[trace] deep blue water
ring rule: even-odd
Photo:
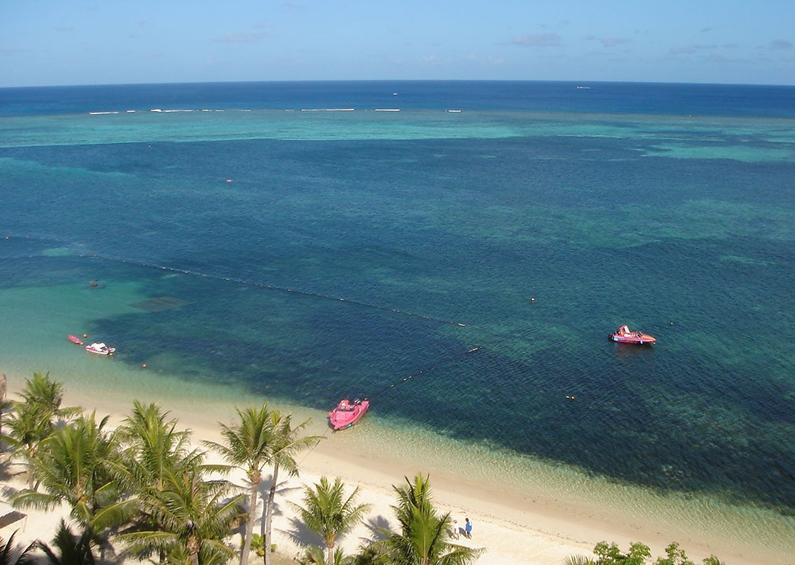
[[[344,81],[340,82],[296,82],[114,85],[0,88],[0,116],[73,114],[94,111],[163,108],[255,109],[312,108],[351,108],[365,109],[399,107],[405,110],[452,108],[471,110],[673,115],[795,117],[795,87],[783,86],[690,84],[585,83],[501,81]]]
[[[116,362],[157,367],[152,351],[173,350],[177,360],[161,368],[192,383],[227,382],[324,410],[345,394],[371,397],[373,418],[402,418],[430,425],[449,437],[499,446],[633,483],[759,504],[790,514],[795,508],[795,309],[795,88],[754,86],[442,82],[355,83],[351,82],[66,87],[0,90],[0,236],[0,288],[50,288],[96,279],[105,287],[134,280],[148,297],[172,297],[171,305],[139,305],[137,313],[93,320],[92,333],[105,335],[121,349]],[[659,337],[658,346],[638,349],[610,343],[606,335],[624,322]],[[222,112],[151,113],[151,108],[227,110]],[[356,108],[354,112],[283,112],[310,109]]]

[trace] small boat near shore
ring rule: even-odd
[[[78,337],[74,335],[70,334],[66,337],[73,343],[81,346],[83,345],[83,341]]]
[[[356,399],[352,402],[348,399],[343,399],[328,415],[329,425],[336,431],[346,429],[351,427],[359,421],[369,409],[369,401]]]
[[[609,335],[609,340],[619,343],[642,345],[654,345],[656,342],[656,338],[640,331],[631,331],[627,325],[624,325],[620,327],[613,333]]]
[[[85,347],[86,351],[96,354],[103,355],[112,355],[116,350],[116,348],[107,346],[105,343],[93,343]]]

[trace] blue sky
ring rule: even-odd
[[[490,0],[486,1],[384,0],[158,0],[0,0],[0,86],[291,80],[449,79],[692,82],[795,85],[795,0]]]

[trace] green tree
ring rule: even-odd
[[[101,548],[107,547],[107,531],[127,521],[135,511],[135,505],[129,500],[119,500],[120,493],[110,471],[112,462],[118,458],[117,446],[114,436],[104,431],[108,416],[98,422],[93,413],[78,418],[65,427],[58,429],[44,441],[33,463],[33,471],[44,490],[22,489],[13,495],[10,500],[15,507],[51,510],[61,503],[71,505],[71,515],[89,535],[96,536]]]
[[[604,541],[599,543],[594,547],[594,552],[597,557],[596,563],[599,565],[642,565],[646,563],[646,559],[651,557],[651,552],[649,547],[644,544],[637,542],[630,543],[630,550],[628,554],[622,554],[617,544],[613,543],[609,544]]]
[[[280,470],[286,470],[289,476],[298,476],[297,463],[294,458],[297,453],[315,444],[323,438],[323,436],[300,436],[301,432],[309,425],[310,420],[306,420],[294,428],[292,426],[291,415],[282,415],[274,409],[271,413],[271,427],[273,438],[270,450],[270,461],[273,467],[272,480],[266,505],[266,511],[264,529],[263,533],[266,547],[270,547],[273,509],[279,474]],[[270,565],[271,559],[270,552],[266,551],[264,557],[264,565]]]
[[[659,557],[656,562],[656,565],[695,565],[695,563],[687,558],[685,551],[679,547],[679,543],[673,542],[665,548],[666,557]]]
[[[168,412],[163,412],[157,404],[151,403],[145,406],[135,400],[132,412],[123,422],[117,431],[118,440],[123,449],[121,462],[114,469],[118,478],[127,488],[140,496],[144,496],[151,491],[159,491],[163,489],[165,471],[202,464],[203,454],[198,450],[190,448],[190,432],[186,430],[180,431],[176,429],[177,419],[168,419]]]
[[[82,535],[75,535],[62,519],[59,524],[56,534],[53,540],[54,549],[44,543],[39,544],[42,550],[47,557],[47,561],[52,565],[95,565],[96,559],[93,550],[93,542],[90,534],[90,530],[85,530]]]
[[[303,501],[305,506],[293,505],[298,511],[303,522],[312,532],[316,533],[323,539],[327,552],[326,563],[333,563],[335,559],[335,546],[337,539],[348,533],[361,522],[365,514],[371,508],[369,504],[355,504],[360,491],[358,487],[346,498],[344,492],[344,485],[340,478],[336,478],[333,484],[329,482],[328,477],[321,477],[320,482],[311,487],[305,487]]]
[[[157,404],[142,405],[139,401],[135,401],[131,413],[117,430],[117,436],[122,449],[122,458],[113,466],[113,473],[125,491],[130,494],[138,510],[136,521],[140,528],[157,531],[160,527],[155,517],[147,514],[147,508],[158,507],[150,499],[157,499],[166,486],[168,472],[174,476],[191,469],[203,469],[203,454],[199,450],[190,448],[190,432],[177,430],[177,420],[168,418],[168,412],[163,412]],[[167,556],[164,550],[160,550],[159,561],[163,563]]]
[[[617,544],[604,541],[597,543],[594,549],[596,560],[581,556],[571,556],[566,559],[566,565],[644,565],[651,556],[651,549],[644,544],[637,542],[631,543],[628,554],[622,553]],[[684,550],[680,548],[678,543],[672,542],[665,549],[666,556],[657,558],[654,565],[696,565],[693,561],[689,560]],[[703,565],[724,565],[718,558],[713,555],[703,560]]]
[[[26,379],[26,385],[20,393],[22,401],[15,402],[13,406],[13,413],[9,425],[16,449],[15,453],[23,458],[28,463],[28,489],[34,489],[35,483],[33,467],[40,446],[54,431],[56,422],[60,419],[65,419],[80,413],[80,408],[74,407],[61,407],[63,396],[63,384],[49,378],[49,374],[34,373],[33,379]]]
[[[7,541],[0,537],[0,565],[26,565],[34,560],[30,554],[38,545],[35,541],[19,551],[14,544],[14,538],[17,532],[16,530]]]
[[[432,502],[429,478],[418,473],[413,483],[406,477],[406,486],[394,487],[398,500],[394,507],[401,531],[376,544],[381,545],[386,562],[395,565],[464,565],[475,562],[484,550],[465,547],[447,542],[450,536],[451,524],[449,513],[438,516]]]
[[[6,444],[10,442],[10,437],[3,433],[2,425],[5,417],[11,410],[13,403],[7,399],[7,379],[4,373],[0,377],[0,453],[2,453]]]
[[[264,403],[260,409],[250,408],[243,410],[237,409],[238,421],[231,425],[219,423],[225,443],[205,442],[207,446],[218,451],[225,460],[245,472],[249,487],[249,505],[245,539],[241,557],[241,565],[247,565],[251,549],[256,512],[258,492],[264,469],[271,463],[273,456],[272,450],[275,444],[274,423],[271,412]]]
[[[296,561],[301,565],[354,565],[355,557],[346,556],[339,547],[328,556],[325,555],[323,549],[319,547],[309,547],[302,556],[296,557]]]
[[[211,565],[224,563],[234,556],[234,551],[223,541],[230,533],[231,526],[240,516],[240,505],[243,495],[228,497],[231,485],[225,480],[205,480],[202,466],[194,465],[176,469],[166,468],[163,472],[162,489],[158,491],[156,496],[148,496],[138,501],[144,513],[153,519],[151,523],[140,524],[134,529],[119,535],[118,539],[130,544],[132,551],[144,554],[153,551],[162,552],[168,562],[195,565]]]
[[[10,446],[15,444],[13,437],[3,431],[3,424],[9,417],[14,406],[13,402],[4,398],[0,398],[0,454],[5,451],[6,446]],[[7,426],[5,430],[8,430]]]

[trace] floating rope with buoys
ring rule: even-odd
[[[221,276],[182,268],[117,257],[95,252],[88,246],[81,244],[77,244],[54,238],[22,236],[5,236],[6,240],[15,237],[22,239],[55,242],[72,246],[81,250],[75,249],[75,255],[79,257],[92,257],[108,261],[128,264],[193,276],[234,283],[247,286],[340,302],[353,305],[436,322],[466,328],[466,324],[459,322],[426,315],[405,310],[388,307],[343,297],[336,297],[310,291],[246,280],[238,278]],[[17,257],[7,257],[6,259],[24,258],[32,256],[19,256]]]
[[[382,394],[401,384],[405,383],[418,376],[426,373],[444,364],[454,361],[458,359],[475,353],[482,349],[482,346],[477,346],[457,355],[439,360],[435,363],[407,376],[402,379],[387,386],[374,394],[367,397],[368,399],[374,396]]]

